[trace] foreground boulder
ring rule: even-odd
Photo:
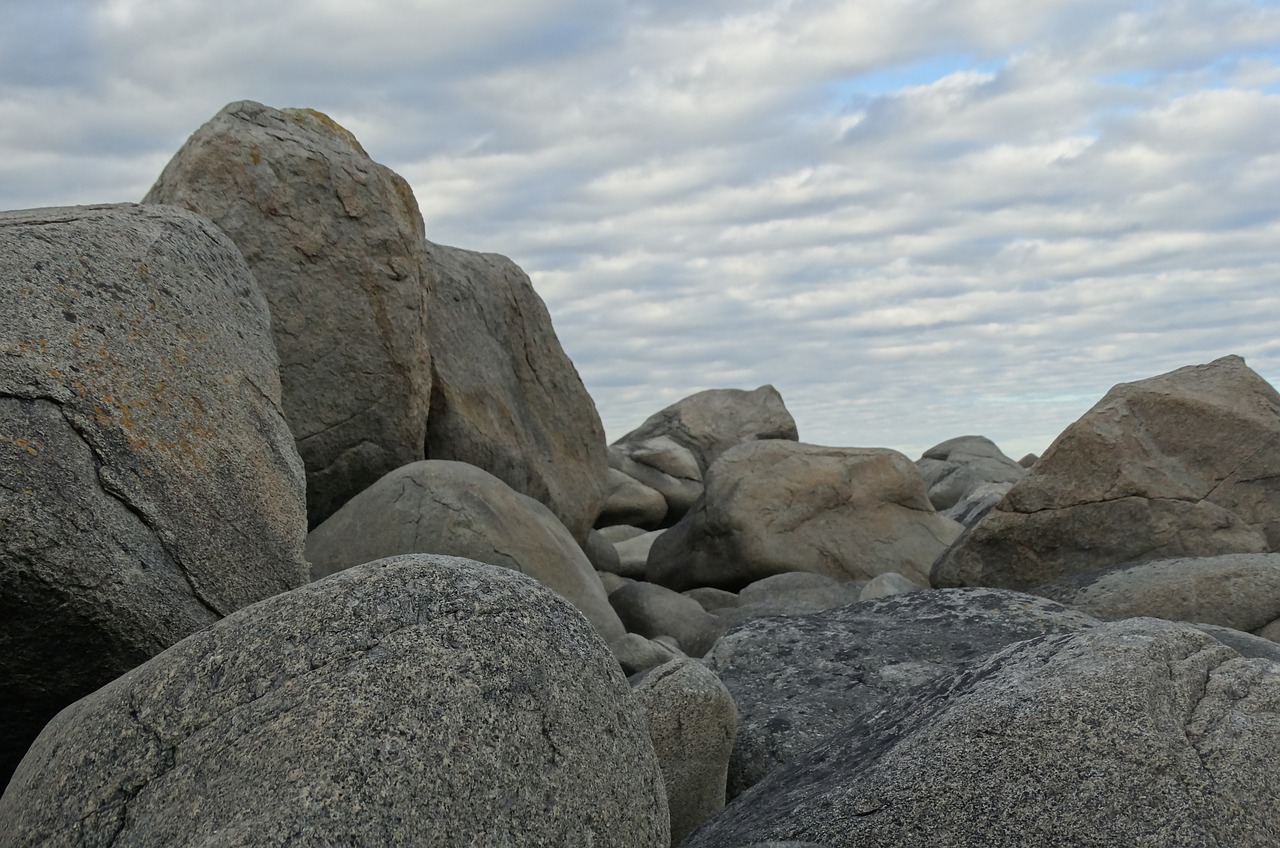
[[[927,497],[919,470],[904,456],[891,450],[823,447],[778,439],[742,444],[725,452],[706,474],[706,493],[691,512],[655,541],[649,555],[645,578],[680,591],[704,585],[732,590],[772,575],[793,571],[809,571],[842,580],[868,579],[891,570],[924,585],[931,564],[962,531],[959,525],[936,514]]]
[[[731,799],[862,715],[900,711],[917,688],[948,678],[984,656],[1017,641],[1052,633],[1071,632],[1097,624],[1095,619],[1044,599],[1002,590],[975,589],[904,593],[880,600],[796,617],[758,619],[738,627],[720,639],[705,660],[722,679],[738,705],[740,724],[729,775],[729,792]]]
[[[65,710],[44,730],[0,802],[4,846],[345,845],[540,845],[667,846],[668,817],[663,785],[644,715],[607,649],[576,610],[548,590],[512,571],[446,557],[411,556],[379,561],[254,605],[183,642]]]
[[[582,544],[606,498],[605,481],[608,465],[604,431],[593,401],[556,336],[547,309],[522,270],[505,257],[427,243],[426,266],[432,282],[430,321],[434,380],[426,448],[428,459],[463,461],[484,469],[516,490],[545,504]]]
[[[30,742],[58,710],[229,612],[307,581],[301,547],[305,524],[302,468],[280,409],[279,377],[266,303],[236,247],[207,221],[179,209],[118,205],[0,213],[0,395],[0,659],[0,786],[5,782]]]
[[[1019,483],[933,567],[932,578],[936,586],[986,585],[1020,589],[1138,561],[1235,553],[1255,553],[1280,549],[1280,395],[1237,356],[1228,356],[1206,365],[1189,367],[1143,381],[1119,385],[1061,435]]]
[[[306,467],[309,522],[313,527],[353,496],[390,471],[422,457],[431,387],[423,220],[410,188],[400,176],[371,160],[352,134],[318,111],[274,108],[243,100],[227,106],[191,136],[166,167],[143,202],[182,206],[212,219],[239,246],[269,301],[282,381],[285,414]]]
[[[583,612],[607,642],[622,636],[624,628],[609,604],[599,578],[586,555],[555,516],[543,504],[517,492],[486,471],[461,462],[433,460],[414,463],[390,473],[357,496],[306,537],[306,554],[315,580],[359,564],[399,554],[428,553],[457,556],[523,572],[559,593]]]
[[[860,713],[837,736],[774,772],[701,829],[685,844],[691,848],[732,848],[763,840],[807,840],[832,848],[957,845],[1006,846],[1222,846],[1262,848],[1280,843],[1280,663],[1243,657],[1190,626],[1148,619],[1129,619],[1070,634],[1049,635],[1015,645],[896,709]]]

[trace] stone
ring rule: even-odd
[[[627,525],[618,525],[599,528],[598,531],[604,539],[614,545],[618,544],[629,539],[635,538],[654,531],[647,530],[643,528],[635,527]]]
[[[831,578],[809,572],[790,572],[765,578],[748,585],[736,596],[738,604],[715,612],[729,628],[754,619],[785,615],[801,615],[847,605],[858,601],[867,581],[837,581]],[[702,589],[697,591],[703,592],[720,590]]]
[[[1280,662],[1280,645],[1269,639],[1227,627],[1209,624],[1185,622],[1207,634],[1238,653],[1243,657],[1264,659],[1275,662]]]
[[[1147,562],[1039,587],[1037,593],[1099,618],[1112,619],[1143,617],[1218,625],[1240,631],[1256,632],[1280,619],[1280,554],[1228,554],[1214,557],[1195,557]]]
[[[269,302],[275,343],[279,353],[284,410],[306,468],[309,525],[313,527],[385,473],[422,457],[432,387],[423,219],[411,189],[399,175],[372,160],[352,134],[322,113],[308,109],[275,109],[249,100],[231,103],[197,130],[173,157],[142,202],[185,207],[210,219],[238,245]]]
[[[1257,553],[1280,549],[1280,395],[1235,355],[1204,365],[1184,368],[1146,380],[1115,386],[1098,404],[1063,432],[1022,480],[933,567],[934,586],[987,585],[1021,589],[1139,561],[1238,553]]]
[[[966,495],[950,507],[943,510],[940,514],[958,523],[967,528],[975,525],[993,509],[1004,497],[1012,487],[1013,483],[1003,482],[988,482],[979,484],[968,491]]]
[[[858,715],[844,730],[769,775],[688,839],[685,848],[729,848],[760,840],[809,840],[835,848],[903,845],[905,833],[909,844],[1013,846],[1274,846],[1280,838],[1280,664],[1243,657],[1190,626],[1149,619],[1132,619],[1019,642],[916,696],[908,706]]]
[[[615,549],[619,558],[618,574],[635,579],[644,579],[647,569],[647,564],[652,547],[656,540],[666,532],[665,530],[657,530],[630,538],[616,544]]]
[[[614,573],[603,571],[597,571],[597,575],[606,594],[607,595],[628,584],[635,581],[629,578],[626,578]]]
[[[660,666],[685,655],[679,649],[658,641],[652,640],[635,633],[626,633],[610,643],[610,648],[619,662],[624,674],[630,677]]]
[[[271,845],[536,845],[667,846],[668,813],[661,775],[643,713],[611,654],[579,612],[540,584],[516,572],[449,557],[414,555],[370,563],[248,607],[189,638],[63,711],[41,734],[0,802],[4,845],[256,846]]]
[[[809,571],[840,580],[868,579],[892,570],[925,585],[931,564],[961,532],[961,526],[938,515],[929,502],[918,468],[902,454],[884,449],[822,447],[781,440],[765,440],[739,445],[722,455],[705,475],[706,491],[694,509],[654,543],[649,556],[645,579],[679,590],[703,586],[734,590],[765,577],[791,571]]]
[[[666,509],[660,525],[669,527],[686,514],[703,491],[702,471],[697,458],[691,451],[668,436],[660,436],[636,442],[618,442],[608,448],[609,466],[662,495]]]
[[[660,586],[637,580],[610,593],[608,600],[627,631],[651,638],[666,636],[673,637],[685,653],[693,657],[701,657],[707,652],[723,632],[724,626],[718,617],[707,612],[694,600]]]
[[[1021,458],[1017,463],[1024,468],[1029,468],[1037,462],[1040,457],[1034,453],[1028,453]]]
[[[596,572],[607,572],[616,573],[620,567],[620,562],[616,548],[598,530],[593,530],[588,533],[587,538],[582,548]]]
[[[660,526],[667,513],[667,502],[662,494],[621,471],[609,467],[607,471],[607,492],[600,513],[595,522],[597,527],[624,525],[653,529]]]
[[[604,503],[608,463],[604,430],[594,403],[557,338],[548,311],[525,273],[505,256],[427,243],[426,267],[432,283],[429,319],[433,357],[433,386],[426,449],[427,459],[463,461],[481,467],[516,490],[545,504],[581,543],[585,539]]]
[[[929,587],[923,587],[896,573],[889,572],[877,576],[868,583],[861,591],[858,598],[860,602],[872,601],[906,592],[919,591]]]
[[[237,248],[210,222],[182,210],[126,204],[0,212],[0,572],[0,788],[45,723],[59,710],[229,612],[307,582],[301,544],[306,529],[303,469],[281,411],[280,384],[267,304]]]
[[[706,657],[707,665],[719,675],[734,697],[739,713],[739,728],[729,774],[729,798],[734,797],[860,716],[895,710],[916,688],[949,678],[963,668],[1012,643],[1050,633],[1070,632],[1095,625],[1097,620],[1046,599],[1002,590],[969,589],[905,593],[801,616],[757,619],[735,627],[720,639]]]
[[[975,488],[987,483],[1014,483],[1026,475],[1026,470],[1006,455],[990,440],[981,436],[961,436],[943,442],[926,451],[917,463],[925,479],[931,503],[940,512],[949,509],[968,497]]]
[[[442,460],[416,462],[388,474],[353,499],[306,537],[306,554],[317,580],[349,567],[398,554],[429,553],[463,557],[525,573],[562,595],[582,611],[607,642],[621,635],[624,629],[608,602],[601,583],[585,554],[550,510],[537,501],[514,490],[487,471],[464,463]]]
[[[703,391],[685,398],[651,416],[636,429],[620,438],[615,444],[622,445],[637,443],[664,436],[692,453],[704,474],[721,454],[738,444],[760,440],[799,440],[794,420],[786,409],[781,396],[772,385],[764,385],[752,391],[733,389],[715,389]]]
[[[714,673],[695,660],[681,657],[655,669],[633,689],[647,716],[652,740],[661,768],[667,795],[671,822],[670,845],[677,846],[704,821],[725,807],[727,769],[737,722],[736,711],[731,695]]]
[[[742,603],[739,594],[724,590],[707,587],[701,587],[680,593],[695,600],[708,612],[715,612],[737,607]]]

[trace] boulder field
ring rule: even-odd
[[[0,815],[0,848],[46,846],[724,846],[1280,846],[1280,395],[1236,356],[1116,386],[1039,456],[1015,461],[979,434],[947,439],[914,460],[892,449],[805,444],[777,389],[706,389],[655,413],[612,445],[529,277],[508,258],[429,243],[409,185],[322,112],[233,102],[191,136],[142,203],[0,212]]]

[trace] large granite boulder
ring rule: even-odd
[[[917,462],[925,481],[931,503],[939,512],[949,509],[966,498],[977,488],[985,483],[1015,483],[1026,475],[1026,469],[1004,454],[991,440],[981,436],[962,436],[947,440],[927,450]]]
[[[694,453],[668,436],[657,436],[635,442],[618,442],[608,447],[608,459],[611,469],[624,474],[661,495],[664,499],[665,509],[660,524],[669,527],[685,515],[703,492],[702,469]]]
[[[1072,632],[1098,623],[1093,618],[1044,599],[1003,590],[971,589],[913,592],[802,616],[757,619],[733,629],[719,640],[706,658],[707,665],[720,676],[738,704],[740,725],[729,773],[729,793],[732,798],[864,714],[900,710],[918,688],[949,677],[987,655],[1012,643],[1050,633]]]
[[[812,841],[830,848],[884,848],[895,846],[979,845],[994,848],[1109,846],[1223,846],[1261,848],[1280,842],[1280,663],[1245,658],[1190,626],[1149,619],[1130,619],[1073,633],[1049,635],[1012,646],[895,709],[853,715],[848,728],[769,775],[686,841],[686,848],[732,848],[767,839]]]
[[[422,458],[431,388],[423,221],[411,190],[399,175],[371,160],[352,134],[321,113],[307,109],[277,109],[243,100],[228,105],[190,137],[165,168],[143,202],[181,206],[207,216],[232,238],[249,263],[270,305],[275,342],[279,352],[285,414],[306,467],[309,524],[313,527],[386,472]]]
[[[1118,385],[1056,440],[1022,480],[934,566],[932,577],[936,586],[987,585],[1019,589],[1138,561],[1236,553],[1254,553],[1280,549],[1280,394],[1234,355],[1203,365],[1184,368],[1142,381]]]
[[[118,205],[0,213],[0,531],[0,787],[43,725],[60,709],[229,612],[307,581],[302,549],[305,526],[303,470],[281,412],[279,376],[267,305],[236,247],[208,221],[179,209]]]
[[[936,514],[929,502],[920,473],[908,458],[892,450],[823,447],[782,440],[763,440],[740,445],[724,453],[706,473],[706,491],[694,509],[655,542],[649,554],[646,579],[681,590],[705,585],[733,590],[771,575],[794,571],[810,571],[842,580],[868,579],[891,570],[925,585],[930,565],[962,531],[959,525]]]
[[[706,390],[687,397],[651,416],[637,428],[616,441],[614,445],[623,446],[665,437],[690,451],[696,459],[700,470],[705,473],[721,454],[738,444],[759,440],[798,440],[798,434],[794,420],[786,409],[781,396],[772,385],[764,385],[752,391],[733,389],[718,389]],[[626,449],[622,452],[635,459],[635,450]]]
[[[605,434],[593,401],[556,337],[547,309],[523,271],[506,257],[426,243],[426,266],[432,282],[430,321],[434,382],[426,444],[426,458],[463,461],[483,468],[516,490],[546,504],[580,543],[584,542],[604,502],[607,461]]]
[[[579,607],[607,642],[621,636],[624,629],[608,602],[599,578],[587,557],[556,517],[543,504],[514,490],[490,473],[465,463],[431,459],[407,465],[388,474],[354,498],[306,537],[306,554],[316,580],[355,565],[399,554],[428,553],[457,556],[523,572],[549,587]]]
[[[1,844],[8,846],[342,845],[535,845],[667,846],[668,814],[661,776],[643,712],[611,654],[576,609],[532,580],[508,570],[447,557],[407,556],[374,562],[254,605],[195,635],[63,711],[50,723],[27,755],[0,803]]]

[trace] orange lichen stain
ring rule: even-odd
[[[36,445],[27,439],[23,438],[10,438],[6,439],[20,449],[24,450],[33,457],[39,454]]]
[[[261,162],[261,155],[259,146],[256,143],[251,145],[249,152],[250,158],[254,166],[258,166]]]
[[[145,261],[141,261],[139,264],[139,270],[140,276],[144,277],[149,276],[149,269]]]
[[[309,116],[343,140],[356,151],[367,157],[367,154],[354,135],[348,130],[326,114],[317,110],[307,108],[296,110],[286,110],[285,114],[296,123],[305,126],[303,115]]]

